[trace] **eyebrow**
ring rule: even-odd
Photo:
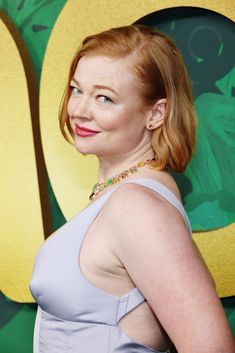
[[[74,78],[74,77],[70,80],[73,81],[79,86],[80,85],[78,81]]]
[[[94,88],[99,89],[105,89],[110,91],[117,95],[118,95],[116,91],[112,88],[104,85],[94,85]],[[70,80],[73,81],[79,86],[80,86],[80,84],[74,77]]]

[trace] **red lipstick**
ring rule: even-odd
[[[100,132],[98,131],[93,130],[83,127],[82,127],[76,124],[75,130],[75,134],[80,137],[86,137],[93,136],[98,133]]]

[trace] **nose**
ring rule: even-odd
[[[87,97],[83,94],[82,94],[78,97],[74,98],[70,97],[68,104],[68,113],[70,117],[78,118],[83,119],[89,119],[90,121],[91,117],[90,102],[89,97]]]

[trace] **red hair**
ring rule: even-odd
[[[70,123],[67,111],[67,106],[70,95],[70,82],[73,76],[80,58],[86,55],[102,55],[114,58],[122,58],[128,56],[132,56],[132,70],[139,82],[142,95],[144,102],[149,106],[161,98],[167,98],[166,112],[163,124],[153,131],[152,140],[152,145],[157,157],[155,166],[159,169],[169,168],[175,171],[180,172],[184,171],[191,158],[195,148],[196,115],[194,110],[191,85],[181,54],[179,50],[170,38],[160,32],[148,27],[140,25],[132,25],[123,27],[114,28],[85,38],[81,47],[73,58],[70,68],[66,87],[59,113],[60,123],[60,127],[63,135],[69,142],[69,137],[65,130],[66,126],[70,134],[73,138],[73,132]]]

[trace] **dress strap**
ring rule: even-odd
[[[123,296],[119,298],[119,303],[117,312],[116,323],[121,320],[121,318],[125,316],[127,314],[145,301],[147,301],[146,300],[143,295],[138,288],[135,288]]]

